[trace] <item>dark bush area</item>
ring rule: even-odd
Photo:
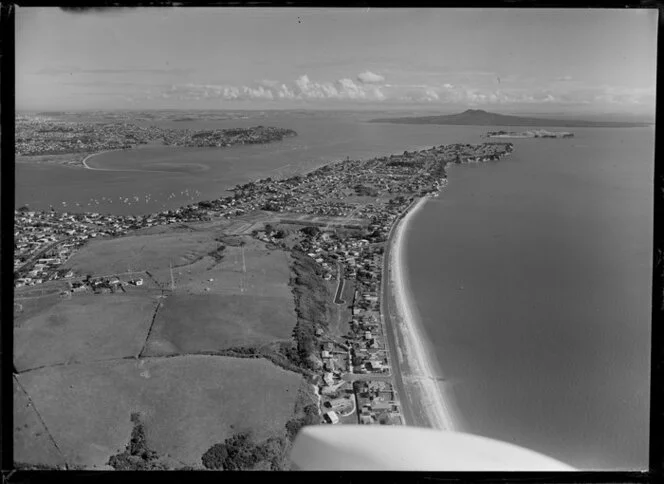
[[[315,369],[312,359],[317,350],[318,342],[315,332],[317,325],[327,326],[329,318],[327,305],[332,296],[321,277],[319,266],[303,252],[295,250],[291,253],[293,258],[291,284],[295,300],[295,308],[298,319],[293,332],[297,348],[297,359],[291,359],[294,363],[309,369]],[[296,356],[291,353],[291,357]]]
[[[134,425],[131,435],[129,444],[123,452],[115,455],[110,458],[108,464],[116,470],[164,470],[168,468],[165,465],[158,461],[159,457],[156,452],[148,448],[146,441],[144,425],[140,422],[140,415],[137,413],[131,413],[131,420]]]
[[[218,470],[251,470],[262,462],[268,462],[271,469],[278,470],[282,468],[286,449],[288,442],[282,436],[271,437],[265,441],[258,444],[254,442],[249,434],[245,432],[241,432],[227,439],[222,443],[214,444],[202,457],[203,464],[207,469]]]
[[[320,424],[320,418],[316,409],[312,412],[306,413],[304,417],[299,418],[295,418],[288,421],[286,425],[286,432],[289,439],[293,441],[302,427],[309,425],[316,425]]]
[[[208,253],[209,256],[213,258],[216,262],[220,262],[224,257],[223,251],[224,251],[226,247],[224,245],[220,245],[218,248]]]
[[[378,196],[378,191],[376,188],[364,185],[359,184],[354,187],[354,189],[357,195],[362,196],[370,196],[374,197]]]
[[[313,237],[319,234],[322,231],[316,226],[307,226],[303,228],[300,231],[306,235]]]

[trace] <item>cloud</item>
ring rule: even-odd
[[[279,85],[279,81],[265,79],[260,81],[259,80],[258,84],[271,88],[275,87]]]
[[[357,79],[362,83],[369,84],[376,83],[380,83],[385,81],[385,77],[367,70],[368,71],[358,74]]]
[[[346,77],[335,80],[314,80],[306,73],[289,82],[265,79],[246,85],[189,83],[168,85],[151,84],[149,90],[140,94],[146,99],[167,99],[184,101],[237,102],[262,102],[277,103],[296,102],[328,104],[346,102],[380,104],[386,106],[407,103],[415,105],[461,105],[476,106],[545,105],[559,104],[563,105],[604,104],[622,105],[628,107],[636,105],[654,105],[654,89],[635,89],[611,86],[582,86],[577,83],[519,86],[512,87],[454,82],[423,84],[399,84],[367,83]]]
[[[572,81],[573,79],[571,76],[567,75],[559,77],[558,77],[554,80],[564,82],[568,81]]]
[[[194,69],[176,68],[137,68],[95,69],[84,69],[74,66],[61,66],[59,67],[45,67],[34,73],[37,75],[46,75],[55,76],[79,74],[137,74],[168,75],[182,75],[191,73]]]

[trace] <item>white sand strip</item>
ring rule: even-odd
[[[405,373],[402,377],[409,387],[415,388],[418,393],[414,396],[426,410],[430,427],[443,430],[455,430],[455,420],[452,409],[452,404],[445,401],[438,383],[434,364],[429,360],[431,353],[427,351],[423,332],[412,304],[412,298],[409,293],[405,268],[404,240],[409,223],[415,213],[423,206],[427,199],[422,197],[399,222],[394,234],[390,255],[390,263],[392,278],[392,284],[398,317],[392,320],[397,322],[397,329],[404,344],[404,355],[407,369],[401,368]]]

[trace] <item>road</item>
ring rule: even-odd
[[[396,227],[402,218],[401,215],[393,224],[388,235],[383,256],[383,266],[382,275],[380,283],[379,303],[381,319],[387,338],[387,343],[389,350],[389,362],[395,382],[395,386],[401,407],[401,411],[403,419],[405,425],[414,425],[416,421],[413,416],[412,409],[406,404],[406,397],[405,388],[402,375],[402,370],[397,351],[398,345],[393,321],[391,320],[387,304],[390,298],[390,286],[389,282],[390,274],[389,267],[392,238]],[[415,201],[409,205],[404,214],[411,209]]]
[[[15,270],[15,273],[20,274],[29,270],[30,267],[44,254],[49,251],[54,249],[59,245],[73,239],[73,237],[65,237],[54,242],[39,250],[35,253],[21,266]]]

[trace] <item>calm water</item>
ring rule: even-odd
[[[449,185],[440,199],[429,202],[414,220],[406,248],[411,285],[422,319],[470,432],[518,443],[583,468],[646,468],[648,443],[653,154],[654,130],[648,129],[575,129],[576,137],[570,140],[516,140],[513,156],[495,163],[451,167]],[[349,156],[355,159],[454,142],[479,142],[489,127],[388,125],[363,123],[367,115],[304,115],[271,113],[265,117],[217,122],[159,123],[164,127],[219,128],[262,124],[296,129],[300,136],[276,144],[225,149],[180,149],[148,148],[135,152],[112,153],[92,159],[90,165],[107,170],[140,170],[144,171],[100,171],[22,164],[16,166],[16,206],[29,203],[32,208],[48,208],[82,210],[117,213],[146,213],[227,194],[223,190],[255,178],[290,174]],[[142,201],[129,205],[117,199],[134,196]],[[101,204],[86,205],[96,198]]]
[[[16,206],[27,204],[34,209],[48,209],[50,205],[61,211],[93,211],[119,214],[146,213],[179,207],[195,201],[229,195],[226,189],[259,177],[287,176],[347,157],[361,159],[465,139],[473,136],[463,127],[452,128],[371,124],[361,121],[373,116],[332,114],[315,116],[272,113],[265,117],[255,115],[250,119],[210,122],[164,122],[155,124],[165,127],[201,129],[254,126],[258,124],[296,129],[299,136],[269,145],[240,146],[223,149],[207,149],[158,147],[108,153],[90,159],[89,164],[95,168],[126,171],[97,171],[58,166],[41,166],[23,163],[16,165]],[[129,204],[122,200],[138,196],[139,201]]]
[[[450,183],[439,199],[428,203],[415,219],[406,248],[410,282],[422,319],[470,432],[504,440],[547,453],[579,468],[646,469],[648,464],[653,153],[654,130],[648,129],[577,129],[573,140],[517,140],[514,156],[495,163],[452,167],[448,174]]]

